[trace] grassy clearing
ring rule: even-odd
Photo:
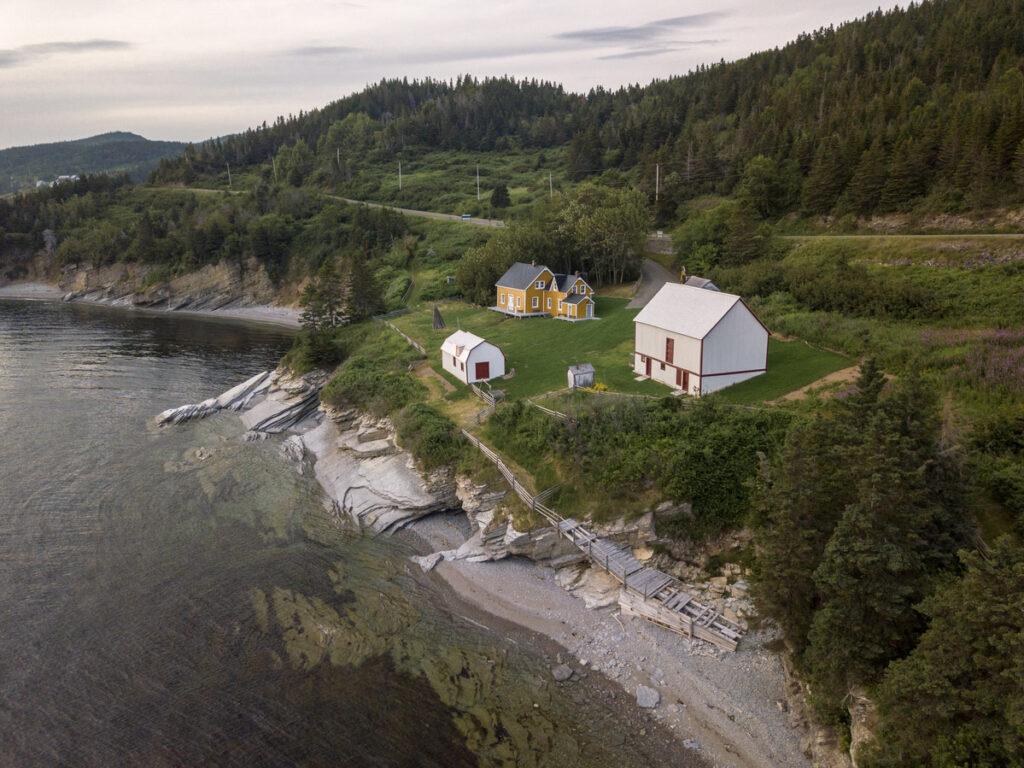
[[[597,381],[615,392],[664,396],[670,390],[654,381],[636,382],[628,363],[634,340],[633,320],[638,310],[626,309],[627,300],[599,297],[597,303],[598,320],[572,324],[548,318],[515,319],[457,302],[448,302],[440,308],[448,328],[438,331],[433,331],[431,307],[423,307],[394,321],[397,326],[424,345],[436,370],[441,371],[439,345],[457,328],[472,332],[500,346],[516,375],[511,379],[494,382],[494,386],[504,391],[509,399],[528,397],[564,388],[566,366],[580,362],[593,362],[597,372]],[[728,402],[748,404],[773,399],[805,386],[834,371],[852,365],[848,358],[798,342],[782,342],[772,339],[769,344],[768,373],[725,390],[720,396]]]
[[[391,167],[366,168],[359,171],[352,182],[338,186],[336,191],[349,197],[403,207],[450,213],[497,218],[518,218],[528,214],[531,206],[549,194],[549,171],[554,189],[564,189],[568,184],[565,174],[564,148],[542,150],[528,149],[491,152],[422,151],[415,149],[406,150],[409,156],[402,162],[402,189],[398,190],[398,171],[397,162]],[[495,185],[503,183],[509,188],[512,204],[509,208],[496,210],[490,206],[491,192]],[[480,201],[477,200],[477,166],[480,176]]]
[[[665,388],[651,381],[636,382],[629,366],[629,354],[633,351],[634,335],[633,319],[638,310],[626,309],[626,299],[597,298],[596,309],[599,320],[571,323],[548,318],[517,319],[459,302],[449,302],[440,307],[448,329],[433,331],[431,308],[427,306],[395,320],[395,325],[424,345],[432,361],[440,366],[440,346],[444,339],[458,328],[472,332],[500,346],[506,355],[508,368],[515,368],[516,375],[512,379],[495,381],[495,386],[503,390],[509,398],[527,397],[566,387],[566,368],[574,363],[591,362],[595,366],[598,381],[613,390],[658,395],[665,394]]]
[[[834,352],[820,349],[800,341],[784,342],[769,338],[767,370],[765,374],[724,389],[717,396],[726,402],[741,404],[753,404],[775,399],[808,385],[829,374],[854,364],[850,359]]]

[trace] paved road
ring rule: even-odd
[[[678,276],[670,271],[654,260],[646,258],[642,266],[642,282],[637,293],[627,306],[627,308],[643,308],[666,282],[679,282]]]
[[[363,205],[374,208],[389,208],[407,215],[417,216],[429,218],[442,219],[461,221],[479,226],[504,227],[505,221],[479,218],[464,218],[458,215],[402,208],[394,206],[350,199],[328,195],[327,197],[352,204]]]
[[[787,235],[779,236],[783,239],[797,240],[816,239],[936,239],[940,240],[959,239],[1015,239],[1024,238],[1024,233],[951,233],[942,234],[852,234],[830,235]]]

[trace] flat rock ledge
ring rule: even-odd
[[[384,422],[377,423],[351,414],[328,411],[328,418],[301,436],[307,452],[315,457],[314,472],[324,491],[334,500],[338,512],[349,517],[362,528],[376,535],[397,530],[419,518],[436,512],[457,509],[459,505],[454,482],[446,470],[422,475],[409,454],[396,448],[392,432]]]
[[[158,425],[183,423],[198,418],[202,418],[222,410],[242,410],[265,396],[271,385],[271,372],[265,371],[228,390],[216,398],[211,398],[196,404],[188,404],[164,411],[155,418]]]

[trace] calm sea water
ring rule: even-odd
[[[279,440],[245,444],[236,414],[222,414],[181,427],[155,428],[152,417],[168,407],[205,399],[274,364],[290,343],[288,333],[227,323],[175,317],[147,317],[114,309],[0,300],[0,766],[302,766],[638,765],[646,763],[644,740],[625,732],[612,711],[587,697],[582,688],[552,686],[544,663],[530,649],[446,611],[430,583],[410,570],[401,544],[347,534],[326,511],[317,485],[279,455]]]

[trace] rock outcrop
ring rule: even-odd
[[[201,418],[225,409],[232,410],[242,410],[264,396],[271,386],[270,372],[263,372],[228,390],[216,398],[211,398],[196,404],[189,404],[166,410],[156,417],[157,424],[178,424],[197,418]]]
[[[184,309],[204,311],[270,303],[276,298],[276,291],[261,264],[252,258],[241,263],[227,260],[205,266],[197,271],[153,284],[149,278],[150,267],[146,265],[118,263],[96,267],[88,265],[70,265],[64,268],[59,284],[66,301],[84,300],[167,311]]]
[[[315,456],[314,471],[319,482],[336,504],[338,511],[375,535],[399,529],[416,519],[435,512],[457,508],[459,503],[455,483],[447,469],[422,476],[412,457],[394,445],[393,432],[386,421],[376,421],[349,413],[332,412],[319,425],[301,436],[308,452]]]

